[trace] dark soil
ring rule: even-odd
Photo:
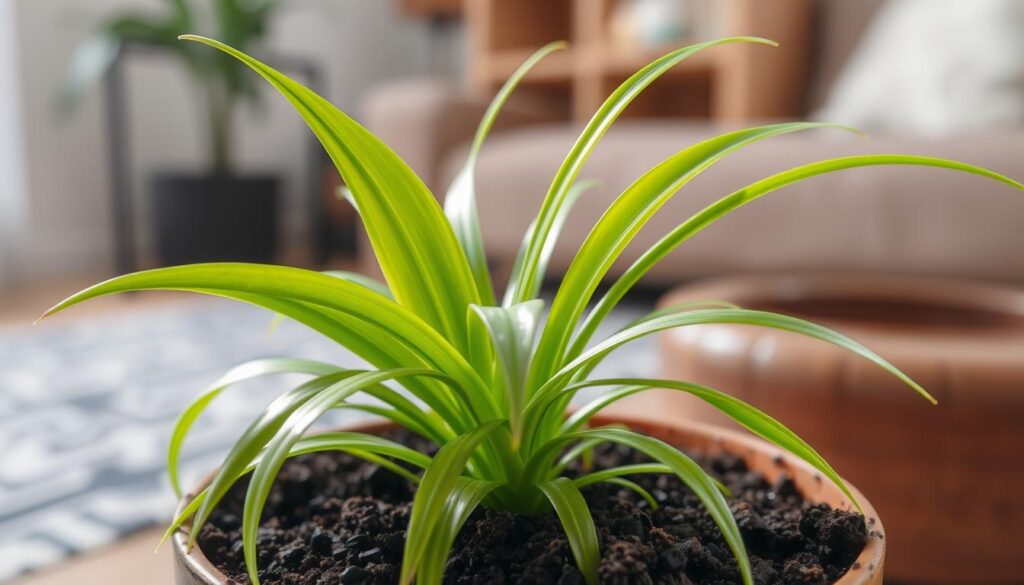
[[[269,498],[258,540],[261,583],[268,585],[392,584],[397,583],[412,494],[411,486],[393,473],[345,454],[327,453],[298,457],[285,465]],[[600,483],[584,490],[599,531],[602,553],[600,577],[603,584],[731,584],[740,582],[735,563],[716,526],[696,498],[674,476],[634,476],[661,504],[655,511],[631,491]],[[730,502],[748,549],[757,584],[804,584],[833,582],[846,572],[866,543],[867,531],[863,516],[805,502],[787,477],[770,485],[760,474],[749,471],[741,459],[728,455],[696,458],[737,496]],[[449,559],[445,583],[464,585],[539,584],[584,585],[555,514],[527,515],[478,510],[462,529]],[[224,500],[198,538],[203,552],[223,572],[240,584],[247,584],[239,529],[245,482],[241,481]],[[630,449],[611,446],[600,449],[594,459],[596,468],[641,462],[645,459]],[[431,446],[404,433],[392,437],[427,452]]]

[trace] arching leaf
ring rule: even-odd
[[[768,138],[798,131],[825,128],[831,125],[805,122],[791,122],[734,131],[699,142],[671,156],[644,174],[615,199],[590,232],[566,272],[553,301],[548,319],[550,326],[545,329],[538,344],[538,358],[531,373],[534,388],[558,368],[579,319],[597,287],[626,247],[662,206],[678,193],[681,188],[705,170],[734,151]]]
[[[272,358],[251,361],[233,368],[213,384],[199,397],[195,400],[179,415],[172,432],[168,448],[167,464],[168,472],[173,489],[178,497],[182,496],[178,471],[178,464],[181,447],[189,431],[202,412],[228,387],[246,380],[265,375],[287,373],[295,373],[321,376],[338,372],[342,368],[329,364],[308,360],[285,358]]]
[[[586,502],[576,485],[568,478],[557,478],[553,480],[538,482],[537,486],[546,496],[554,508],[561,522],[578,567],[589,585],[596,585],[598,581],[598,568],[600,561],[600,551],[596,527]]]
[[[477,210],[474,178],[476,161],[483,143],[507,99],[532,67],[549,54],[567,46],[565,42],[553,42],[541,48],[528,58],[508,79],[493,99],[482,119],[470,148],[466,163],[454,180],[445,198],[444,210],[456,236],[467,256],[482,303],[487,306],[494,305],[496,301],[488,267]]]
[[[719,219],[750,202],[785,186],[816,176],[841,170],[868,166],[887,165],[906,165],[944,168],[983,176],[1023,190],[1024,184],[984,168],[955,161],[931,157],[904,155],[883,154],[850,156],[812,163],[791,169],[755,182],[718,200],[693,216],[661,239],[630,266],[614,283],[602,297],[583,324],[574,344],[574,352],[567,356],[571,358],[579,354],[596,331],[601,322],[642,277],[669,253],[691,237]]]
[[[506,421],[496,420],[486,423],[477,429],[455,439],[442,447],[438,452],[424,474],[414,499],[406,539],[400,581],[401,585],[408,585],[416,574],[435,531],[443,522],[445,505],[459,481],[467,461],[472,453],[483,440]]]
[[[557,172],[539,211],[523,261],[518,280],[512,284],[513,288],[509,304],[522,302],[532,297],[527,284],[538,281],[542,249],[548,241],[548,235],[565,202],[568,191],[599,141],[622,112],[641,92],[663,74],[688,57],[702,50],[716,45],[739,42],[751,42],[774,45],[773,41],[752,37],[730,37],[689,46],[670,53],[654,61],[630,77],[611,94],[589,121]]]
[[[522,427],[521,416],[525,405],[526,387],[526,377],[532,355],[534,339],[543,308],[543,301],[538,299],[509,307],[488,307],[472,306],[473,312],[481,321],[487,329],[503,370],[504,406],[512,429],[514,446],[518,446],[521,437]]]
[[[437,529],[431,538],[416,575],[417,585],[442,585],[444,572],[451,548],[458,533],[471,514],[492,491],[501,485],[500,483],[477,480],[464,477],[459,477],[454,488],[445,503]]]
[[[337,167],[358,205],[359,212],[390,289],[398,301],[448,337],[458,349],[466,350],[464,322],[465,307],[480,301],[467,259],[437,201],[419,178],[397,155],[371,133],[317,94],[263,63],[218,41],[194,35],[182,35],[181,39],[204,43],[235,57],[271,83],[296,109],[316,135]]]
[[[528,478],[537,477],[550,456],[569,442],[591,439],[599,439],[631,447],[647,455],[656,461],[668,466],[676,476],[680,478],[702,502],[717,525],[737,561],[744,585],[751,585],[753,581],[748,556],[737,525],[723,496],[715,482],[699,465],[683,453],[658,439],[619,429],[592,429],[556,436],[541,447],[527,463],[524,473]]]

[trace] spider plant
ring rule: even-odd
[[[770,416],[718,390],[683,381],[652,379],[591,379],[592,370],[615,349],[631,341],[670,328],[709,323],[736,323],[791,331],[843,347],[880,366],[934,403],[925,390],[877,354],[839,333],[794,317],[714,303],[657,310],[598,342],[592,341],[599,324],[651,267],[679,245],[731,211],[791,183],[838,170],[873,165],[922,165],[975,173],[1023,190],[1022,184],[985,169],[950,160],[895,154],[845,157],[803,165],[768,177],[728,194],[681,223],[647,251],[597,299],[597,287],[619,255],[657,210],[698,174],[739,148],[774,136],[828,126],[802,122],[776,124],[731,132],[687,147],[651,168],[617,197],[590,232],[562,279],[545,319],[539,293],[546,266],[574,201],[582,194],[577,175],[607,129],[639,93],[682,59],[720,44],[743,42],[775,44],[755,37],[726,38],[682,48],[651,62],[617,88],[590,120],[555,175],[534,222],[525,234],[509,284],[500,298],[488,271],[475,202],[473,176],[476,157],[503,102],[532,65],[565,44],[551,43],[532,56],[501,89],[483,118],[466,163],[440,206],[421,180],[379,139],[321,97],[250,56],[214,40],[187,35],[181,38],[211,45],[247,64],[285,96],[317,135],[347,183],[388,284],[347,273],[322,273],[280,266],[220,263],[164,268],[125,275],[88,288],[55,306],[48,314],[92,298],[122,291],[160,289],[192,291],[252,303],[304,324],[362,357],[372,368],[354,369],[300,359],[270,359],[243,364],[215,383],[180,415],[167,456],[170,476],[178,492],[178,453],[193,422],[225,388],[252,377],[285,372],[307,374],[308,381],[280,395],[243,433],[210,483],[170,525],[168,536],[191,518],[190,546],[232,483],[251,472],[243,513],[243,548],[249,578],[258,584],[256,537],[264,502],[285,459],[313,451],[340,450],[372,460],[417,484],[405,545],[401,582],[441,583],[449,550],[461,526],[478,506],[524,513],[554,512],[562,522],[570,549],[588,584],[597,583],[601,544],[581,488],[596,482],[613,482],[651,498],[627,477],[645,473],[674,474],[701,500],[734,555],[743,583],[752,583],[750,564],[724,489],[688,456],[660,440],[619,427],[590,427],[591,417],[620,398],[651,388],[668,388],[699,397],[757,435],[809,463],[856,501],[834,469],[804,441]],[[440,445],[433,458],[381,437],[351,431],[305,435],[312,422],[331,409],[355,409],[382,416]],[[566,465],[599,443],[618,443],[648,455],[652,463],[600,470],[574,478],[565,476]],[[580,389],[605,386],[611,390],[569,414],[566,407]],[[371,404],[350,400],[360,394],[377,399]]]

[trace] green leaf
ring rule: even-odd
[[[445,503],[438,528],[432,536],[416,576],[416,580],[419,585],[441,585],[451,548],[458,533],[471,514],[492,491],[501,485],[497,482],[482,481],[459,476],[454,488]]]
[[[293,305],[285,305],[280,301],[295,301],[351,316],[347,325],[358,328],[363,321],[378,329],[362,328],[359,332],[380,336],[384,332],[390,339],[384,349],[400,345],[420,355],[430,366],[446,373],[459,382],[460,387],[470,388],[468,405],[476,412],[491,418],[498,416],[495,405],[489,402],[486,386],[466,360],[440,333],[409,310],[360,285],[312,271],[280,266],[228,263],[210,263],[155,269],[121,276],[93,286],[70,297],[49,310],[44,317],[91,298],[132,290],[185,290],[228,297],[254,303],[290,317],[299,310]],[[330,312],[311,315],[305,310],[303,317],[318,320],[319,325],[324,326],[323,317],[330,317]],[[358,340],[347,337],[347,341],[362,350],[370,349],[364,344],[358,346]]]
[[[505,421],[501,420],[493,420],[472,431],[461,436],[441,447],[422,477],[419,488],[414,498],[404,551],[400,582],[403,585],[410,584],[417,571],[436,529],[444,521],[444,510],[446,503],[456,486],[470,456],[480,443],[502,425]]]
[[[430,463],[430,457],[393,441],[369,434],[349,432],[332,432],[313,435],[304,437],[293,446],[288,455],[289,458],[308,453],[328,451],[343,451],[363,456],[367,453],[389,457],[425,469]],[[211,495],[212,485],[204,489],[191,500],[174,519],[163,535],[161,543],[165,541],[194,515]],[[238,471],[227,483],[232,484],[255,468],[260,459],[258,456],[253,462]]]
[[[667,329],[683,326],[710,323],[727,323],[753,325],[788,331],[825,341],[859,355],[881,367],[915,390],[930,402],[935,403],[935,399],[919,385],[887,361],[862,345],[843,335],[816,324],[792,317],[768,312],[739,309],[706,309],[662,316],[617,333],[584,353],[564,367],[533,397],[538,400],[531,400],[528,408],[535,407],[558,393],[563,384],[574,374],[589,372],[610,352],[629,341]]]
[[[394,441],[375,435],[356,432],[328,432],[305,436],[295,443],[290,452],[290,458],[300,454],[336,450],[357,450],[393,458],[420,468],[425,469],[430,463],[430,458],[426,455]],[[255,464],[250,470],[255,468]]]
[[[812,177],[845,169],[882,165],[907,165],[945,168],[980,175],[1023,190],[1024,184],[984,168],[950,160],[920,156],[883,154],[850,156],[812,163],[791,169],[755,182],[718,200],[690,218],[660,240],[631,265],[613,284],[590,313],[582,326],[574,344],[576,350],[581,351],[603,320],[626,294],[651,268],[682,243],[711,224],[740,207],[780,188]]]
[[[323,308],[326,318],[327,334],[379,369],[390,369],[402,367],[436,367],[435,362],[424,355],[410,344],[396,343],[395,337],[382,329],[357,317]],[[472,415],[468,412],[471,402],[460,401],[455,398],[450,387],[435,380],[419,378],[407,378],[400,381],[413,395],[439,414],[454,429],[472,428]],[[344,332],[339,338],[339,330]]]
[[[532,281],[523,282],[520,286],[526,291],[524,295],[530,298],[538,296],[540,292],[550,259],[554,251],[559,237],[572,209],[582,194],[590,189],[599,185],[599,181],[591,179],[575,183],[569,188],[565,201],[559,208],[539,255],[538,266]],[[516,289],[516,284],[523,280],[522,273],[524,260],[534,233],[536,223],[532,222],[526,232],[513,265],[503,302],[503,306],[510,306]]]
[[[352,351],[377,369],[391,369],[399,367],[418,367],[430,365],[430,361],[413,351],[405,343],[396,343],[395,337],[380,327],[355,316],[327,308],[272,296],[233,292],[229,296],[214,290],[192,289],[196,292],[228,297],[269,309],[311,328]],[[450,389],[434,380],[409,378],[399,381],[415,396],[437,412],[456,429],[472,428],[465,407],[452,398]],[[433,425],[444,435],[442,425]]]
[[[228,387],[246,380],[265,375],[287,373],[295,373],[321,376],[338,372],[342,369],[330,364],[308,360],[284,358],[272,358],[251,361],[233,368],[213,384],[181,413],[174,426],[168,448],[167,466],[171,483],[176,495],[180,498],[182,494],[178,470],[179,454],[183,443],[189,431],[202,412]]]
[[[619,477],[615,477],[604,480],[604,482],[619,486],[631,490],[645,500],[652,510],[657,510],[659,506],[656,500],[648,491],[638,484],[632,481]]]
[[[648,389],[648,386],[625,386],[605,392],[578,408],[566,419],[561,428],[561,432],[574,432],[584,427],[592,417],[609,405],[619,400]],[[569,385],[562,393],[568,398],[574,395],[580,388],[579,384],[587,382]]]
[[[466,163],[453,182],[445,198],[444,210],[458,240],[466,253],[480,297],[485,305],[494,305],[496,301],[486,259],[476,204],[474,179],[476,162],[480,150],[494,122],[508,98],[529,70],[547,55],[568,45],[564,42],[553,42],[543,47],[526,60],[509,78],[493,99],[480,123],[469,152]]]
[[[572,462],[578,458],[583,459],[583,465],[586,470],[592,462],[592,455],[594,448],[603,441],[595,439],[591,440],[581,441],[568,450],[561,456],[556,464],[552,466],[547,476],[550,480],[563,474],[565,470]]]
[[[364,393],[392,407],[395,413],[385,413],[370,405],[362,410],[393,420],[401,426],[437,443],[442,444],[453,438],[453,434],[442,418],[433,413],[424,410],[401,394],[383,385],[365,387]],[[359,406],[354,404],[348,407],[354,407]]]
[[[242,434],[232,447],[208,487],[208,496],[195,515],[190,533],[189,547],[193,546],[200,530],[216,506],[233,484],[235,480],[249,464],[254,461],[288,417],[303,404],[318,393],[336,383],[359,373],[355,370],[348,370],[315,378],[295,388],[273,400]]]
[[[687,302],[677,303],[655,310],[635,319],[618,330],[621,331],[630,328],[663,316],[694,310],[707,309],[740,309],[741,307],[733,303],[724,301],[714,300],[697,300]]]
[[[310,426],[326,412],[355,393],[382,382],[408,376],[422,376],[445,379],[444,375],[438,372],[424,369],[406,368],[384,371],[361,372],[340,380],[321,390],[293,411],[276,432],[265,448],[253,472],[246,494],[242,520],[242,542],[247,571],[253,585],[259,585],[257,565],[256,539],[263,510],[267,497],[280,469],[291,450]]]
[[[587,236],[565,274],[553,301],[546,328],[540,338],[537,353],[545,358],[536,360],[531,375],[531,387],[535,388],[561,365],[561,361],[577,323],[598,286],[622,252],[645,225],[681,188],[709,167],[731,153],[746,146],[768,138],[798,131],[825,128],[827,124],[795,122],[778,124],[734,131],[695,144],[671,156],[645,173],[616,198]]]
[[[753,583],[749,561],[739,530],[726,502],[715,482],[699,465],[680,451],[657,439],[621,429],[590,429],[556,437],[541,447],[527,463],[524,473],[528,479],[541,475],[544,462],[566,444],[570,442],[595,438],[628,446],[671,468],[672,472],[684,482],[702,502],[717,525],[737,561],[744,584],[749,585]]]
[[[675,304],[671,306],[662,308],[648,313],[634,320],[624,327],[620,331],[642,324],[658,317],[690,310],[705,308],[738,308],[735,304],[719,301],[702,300]],[[538,436],[549,436],[560,423],[566,409],[570,403],[572,395],[566,394],[563,398],[546,404],[544,412],[540,421],[536,426],[540,432],[534,434]],[[612,402],[618,398],[613,398],[618,390],[606,394],[594,402],[608,399]],[[578,352],[571,348],[568,355],[573,355]],[[525,416],[529,419],[529,413]]]
[[[672,469],[666,465],[653,463],[644,463],[642,464],[632,464],[613,468],[605,469],[582,476],[573,480],[577,487],[582,489],[587,486],[595,483],[608,481],[610,479],[628,475],[649,474],[666,474],[673,473]]]
[[[775,44],[770,41],[753,37],[731,37],[685,47],[670,53],[654,61],[629,78],[612,93],[589,121],[559,169],[542,204],[527,252],[524,257],[518,281],[513,284],[514,289],[509,304],[522,302],[532,297],[527,284],[537,281],[541,257],[541,250],[546,243],[554,222],[564,202],[569,189],[584,164],[603,135],[629,104],[647,87],[664,73],[689,56],[706,48],[722,44],[737,42],[753,42],[765,44]]]
[[[572,385],[572,391],[587,387],[624,385],[633,392],[616,394],[615,399],[620,399],[629,394],[648,389],[655,388],[671,389],[688,393],[704,401],[759,437],[782,448],[806,462],[830,479],[850,500],[858,510],[862,512],[859,502],[840,477],[824,458],[790,429],[764,412],[736,398],[717,390],[704,386],[682,381],[655,379],[627,379],[592,380]],[[570,430],[585,422],[589,416],[596,413],[599,409],[585,407],[579,412],[586,412],[587,416],[583,418],[572,417],[564,428]],[[601,408],[609,405],[610,401],[602,401]]]
[[[502,307],[491,307],[471,306],[473,314],[477,316],[487,329],[504,373],[504,388],[506,412],[512,429],[513,445],[517,447],[520,441],[522,429],[521,417],[525,403],[525,381],[532,353],[534,339],[544,305],[542,300],[537,299],[506,308]]]
[[[465,166],[456,176],[446,195],[444,209],[455,234],[466,254],[473,276],[476,288],[483,304],[492,306],[496,303],[485,251],[476,203],[474,179],[475,168],[475,156],[472,156]]]
[[[647,464],[634,464],[606,469],[588,474],[575,479],[574,483],[580,488],[599,482],[611,482],[636,491],[632,486],[621,484],[621,476],[639,474],[670,474],[674,472],[667,465],[646,463]],[[729,489],[714,478],[710,478],[715,484],[719,491],[726,497],[732,497]],[[637,492],[656,509],[657,504],[644,489],[643,493]],[[618,478],[620,481],[612,481]]]
[[[421,421],[410,417],[405,413],[396,409],[372,404],[354,403],[341,405],[348,410],[356,410],[391,421],[400,427],[426,439],[439,443],[444,443],[447,439],[436,440],[434,433],[430,427],[422,425]]]
[[[324,271],[324,274],[337,278],[358,284],[383,296],[391,300],[395,299],[386,285],[375,279],[359,273],[347,271],[330,270],[332,271]]]
[[[320,96],[259,61],[218,41],[193,35],[185,35],[179,38],[207,44],[235,57],[267,80],[289,100],[317,136],[334,162],[356,201],[370,240],[390,289],[399,303],[409,308],[447,337],[462,351],[466,351],[465,307],[480,301],[467,259],[437,201],[413,171],[379,139]]]
[[[577,565],[589,585],[596,585],[598,581],[598,568],[600,561],[600,548],[595,525],[586,501],[574,483],[566,478],[557,478],[550,481],[543,481],[536,484],[552,504],[561,522]]]

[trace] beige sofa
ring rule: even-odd
[[[784,189],[746,207],[699,234],[650,274],[651,284],[671,284],[687,278],[720,273],[815,269],[908,273],[1024,282],[1024,197],[1017,191],[991,181],[946,170],[902,167],[870,167],[819,177]],[[716,198],[771,173],[823,158],[861,153],[910,153],[947,157],[985,166],[1019,179],[1024,176],[1024,128],[938,139],[878,135],[862,138],[835,131],[816,131],[773,138],[729,156],[689,184],[651,222],[624,256],[629,261],[683,219]],[[478,163],[477,190],[488,255],[500,264],[510,262],[557,169],[580,129],[545,119],[518,103],[502,119],[485,146]],[[429,80],[403,80],[376,89],[362,108],[368,126],[405,158],[440,197],[465,158],[465,147],[487,102],[487,96],[471,97],[451,85]],[[723,130],[703,122],[622,120],[611,129],[580,176],[598,179],[602,185],[582,197],[550,264],[553,271],[565,269],[588,230],[622,189],[656,163],[690,144]],[[820,0],[818,6],[814,72],[806,87],[808,111],[820,103],[880,1]]]

